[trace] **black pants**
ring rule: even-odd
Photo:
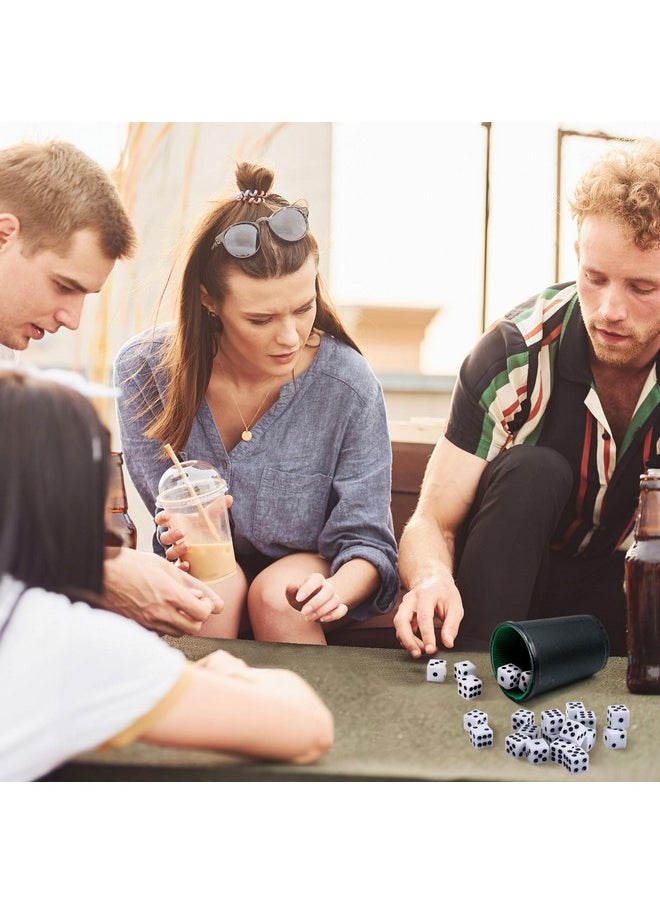
[[[554,450],[542,447],[515,446],[499,455],[484,471],[470,515],[457,539],[455,577],[463,602],[465,614],[457,640],[457,649],[488,649],[492,629],[501,621],[550,617],[567,614],[590,614],[599,618],[608,632],[612,655],[626,655],[625,634],[624,553],[598,558],[566,557],[551,551],[550,541],[572,488],[573,476],[567,461]]]

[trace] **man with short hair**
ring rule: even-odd
[[[402,534],[399,565],[406,593],[393,620],[399,641],[416,658],[437,652],[434,618],[440,623],[440,638],[445,647],[453,647],[460,628],[462,649],[487,649],[493,628],[503,620],[592,613],[606,626],[612,655],[626,655],[624,557],[631,540],[641,472],[660,466],[660,392],[657,369],[660,346],[660,140],[638,140],[597,162],[580,181],[571,209],[577,222],[578,277],[575,283],[553,286],[511,311],[488,330],[463,362],[454,392],[446,428],[429,461],[416,510]]]
[[[0,150],[0,358],[14,358],[16,352],[62,327],[77,330],[86,295],[100,291],[118,259],[132,256],[136,245],[135,231],[114,184],[101,167],[76,147],[58,140],[40,144],[24,143]],[[125,549],[105,561],[105,592],[107,607],[136,620],[147,628],[170,634],[197,633],[210,614],[220,612],[223,604],[210,589],[156,555]]]

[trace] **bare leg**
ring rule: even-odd
[[[307,576],[313,573],[320,573],[327,577],[329,573],[329,563],[314,553],[296,553],[278,560],[260,572],[251,584],[248,594],[248,611],[255,639],[263,641],[300,643],[320,645],[326,645],[324,629],[319,622],[309,622],[304,619],[299,610],[289,602],[286,593],[287,586],[291,584],[301,584]]]
[[[217,595],[221,597],[225,604],[222,612],[217,615],[211,615],[204,624],[198,636],[233,639],[238,636],[242,613],[245,607],[247,595],[247,580],[241,568],[237,566],[236,574],[230,578],[210,585]]]

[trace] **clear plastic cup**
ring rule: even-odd
[[[161,477],[158,488],[157,505],[169,514],[171,528],[182,530],[188,549],[186,556],[190,574],[205,583],[210,584],[225,580],[236,573],[236,563],[225,496],[227,489],[226,482],[209,462],[190,460],[169,468]]]

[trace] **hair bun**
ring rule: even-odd
[[[249,200],[249,198],[264,198],[270,191],[274,181],[274,171],[260,165],[243,162],[238,164],[236,168],[236,182],[241,195],[240,200]]]

